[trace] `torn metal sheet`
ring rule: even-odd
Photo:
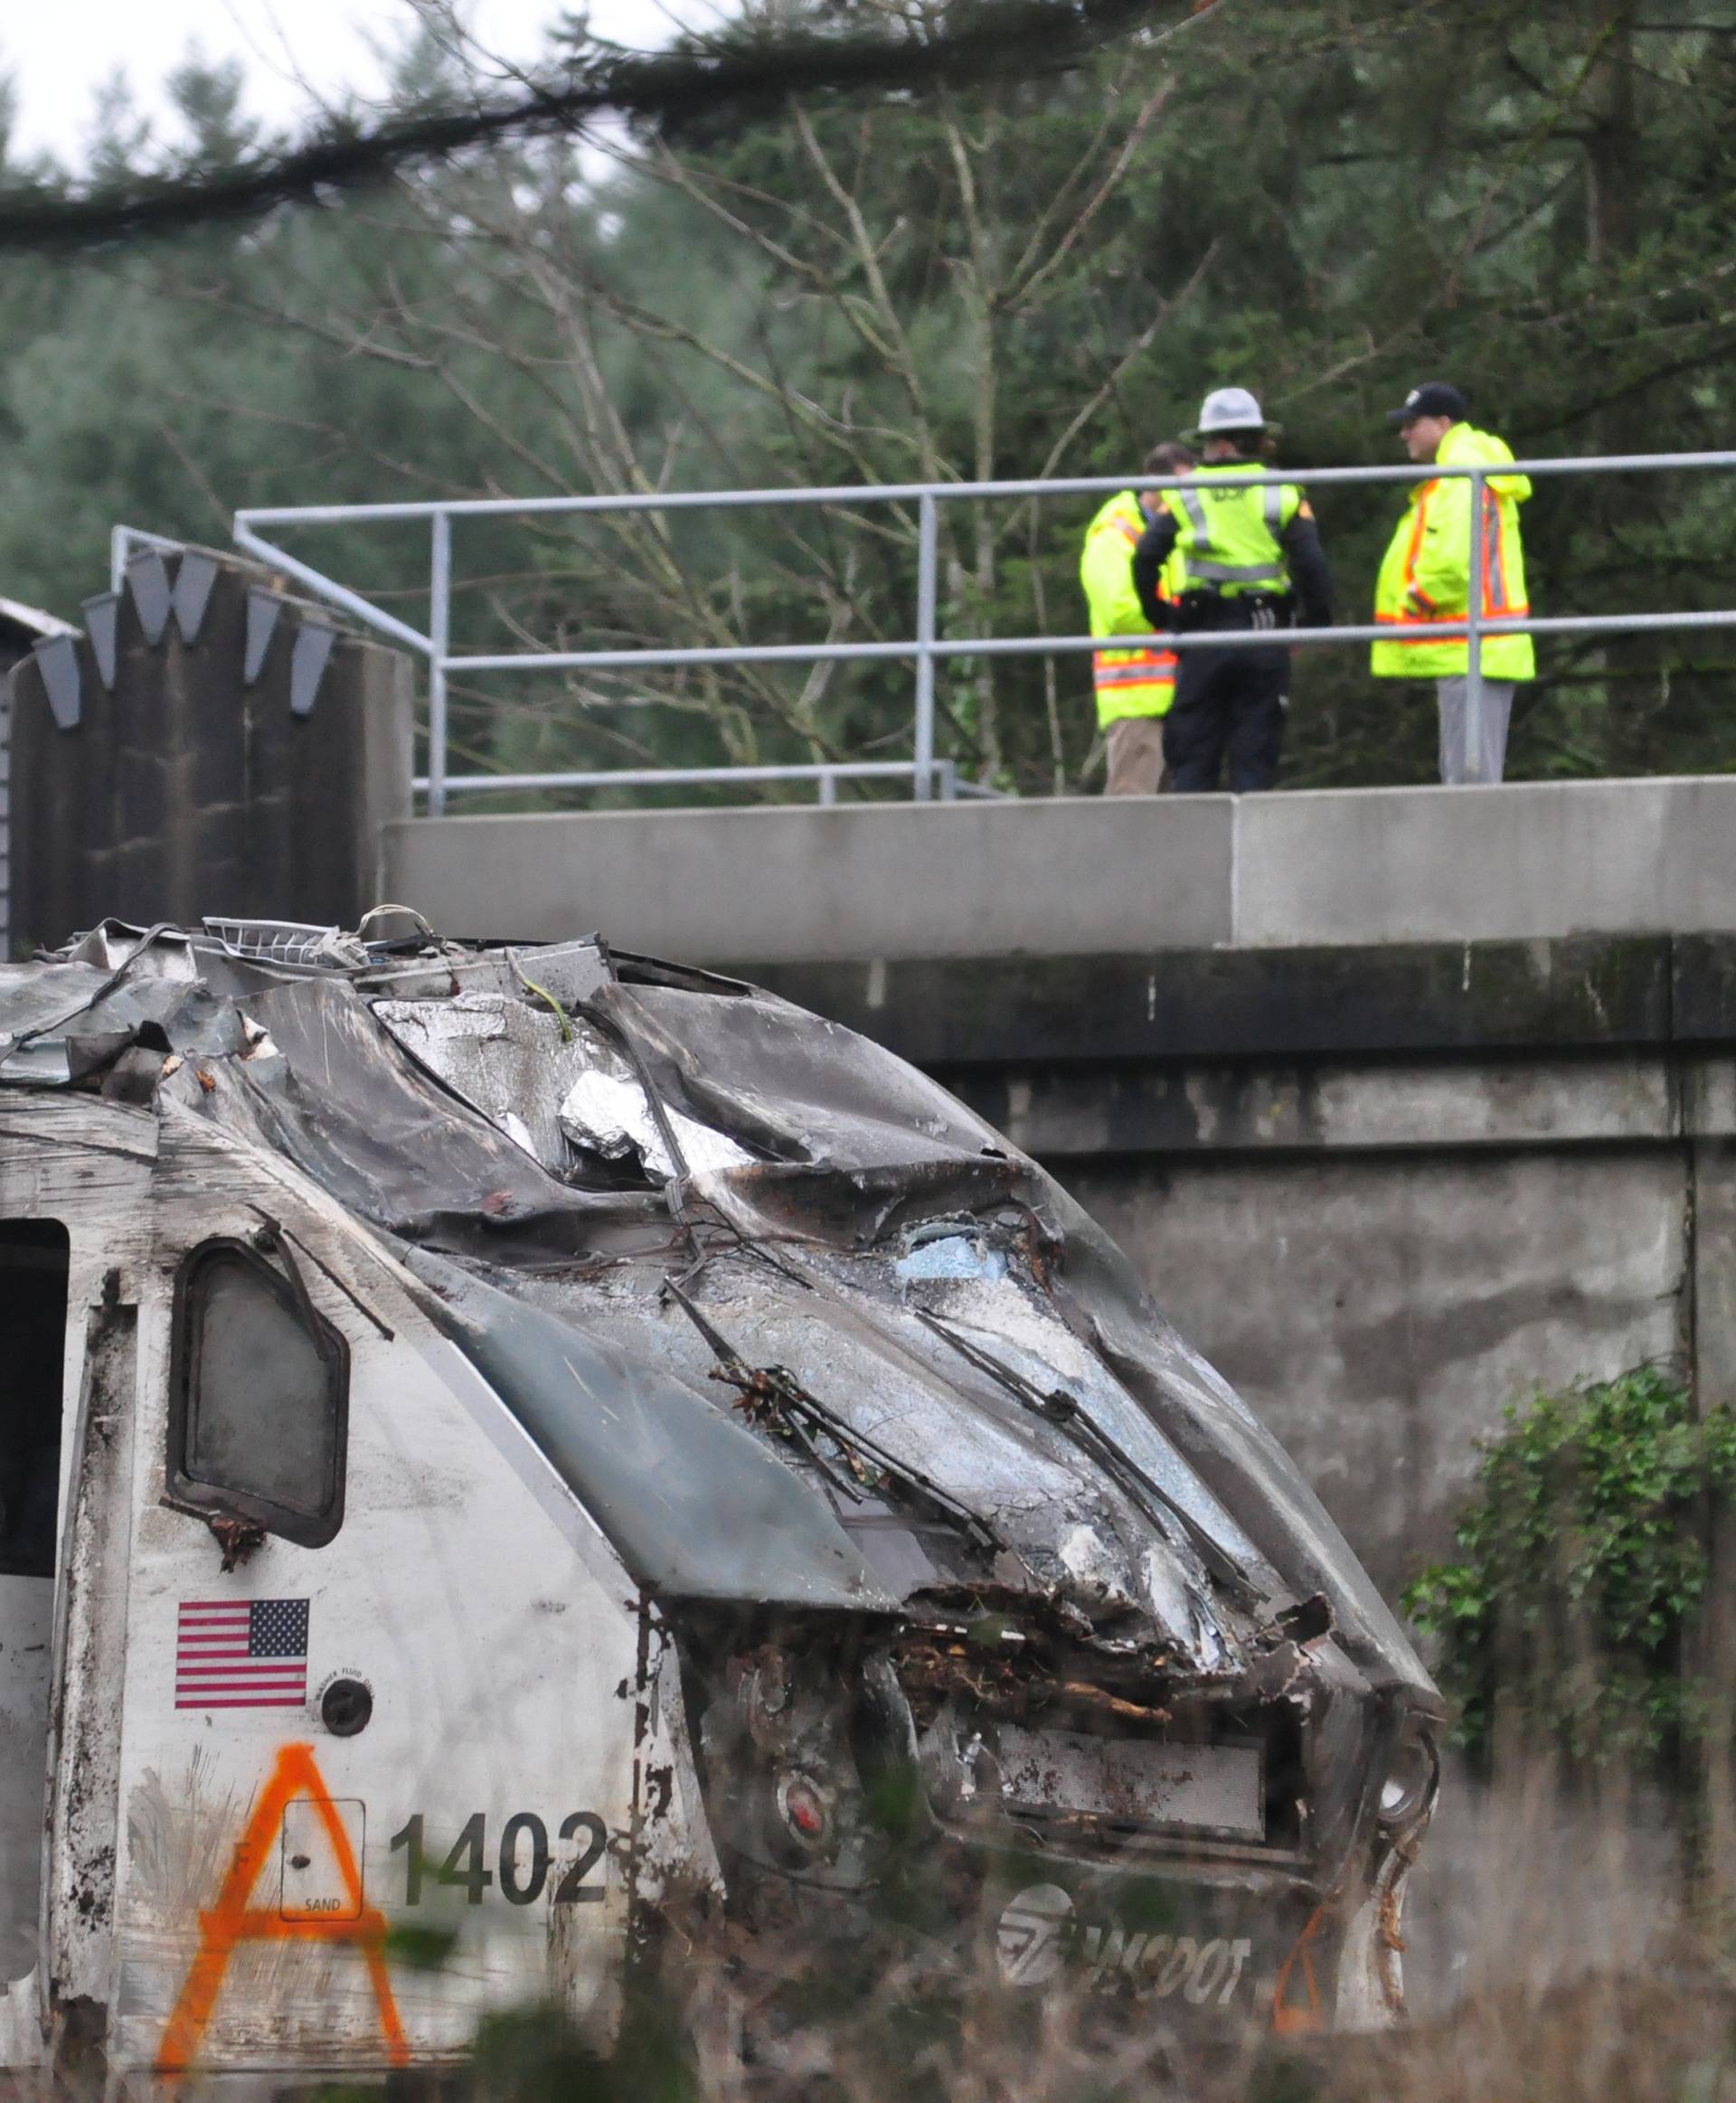
[[[32,966],[0,966],[0,1086],[63,1085],[99,1072],[145,1037],[165,1050],[240,1045],[240,1023],[227,1002],[204,985],[194,970],[184,938],[147,938],[143,931],[108,923],[51,962]]]
[[[676,1110],[666,1112],[666,1127],[681,1155],[678,1164],[653,1113],[647,1090],[634,1077],[592,1066],[580,1072],[559,1107],[560,1127],[577,1146],[589,1147],[610,1158],[637,1157],[649,1175],[661,1179],[750,1165],[755,1157],[738,1143]]]
[[[373,1012],[410,1056],[545,1167],[557,1174],[566,1167],[571,1152],[561,1131],[550,1068],[579,1077],[592,1052],[564,1016],[505,992],[464,991],[444,1000],[379,1000]]]
[[[5,1048],[79,1013],[81,1002],[93,1001],[103,986],[107,974],[94,965],[67,962],[37,965],[0,963],[0,1059],[5,1056]]]
[[[148,930],[109,919],[71,944],[63,953],[69,959],[99,967],[110,974],[124,966],[137,978],[165,978],[189,985],[199,983],[201,974],[188,938],[175,930],[165,929],[154,929],[149,942],[143,940]]]
[[[437,1291],[436,1315],[600,1522],[637,1577],[659,1593],[706,1601],[740,1598],[744,1544],[752,1543],[755,1596],[768,1603],[889,1611],[897,1602],[873,1577],[823,1501],[806,1495],[797,1480],[741,1421],[712,1406],[692,1387],[587,1336],[575,1324],[515,1304],[492,1287],[422,1252],[410,1254],[410,1268]]]

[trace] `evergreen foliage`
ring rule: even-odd
[[[1715,0],[1675,0],[1651,22],[1635,0],[1553,0],[1519,14],[1486,0],[1224,0],[1148,24],[1064,70],[901,90],[694,107],[572,137],[522,137],[400,170],[388,184],[85,258],[13,259],[0,339],[0,590],[66,614],[100,583],[113,520],[221,543],[236,506],[411,496],[1122,473],[1188,420],[1212,384],[1249,383],[1286,426],[1282,458],[1297,466],[1402,460],[1381,413],[1420,377],[1452,377],[1520,453],[1699,448],[1728,441],[1736,326],[1728,236],[1736,189],[1736,38]],[[915,516],[895,505],[462,529],[457,634],[464,647],[879,639],[913,632]],[[490,680],[455,694],[455,764],[477,770],[908,755],[910,673],[884,665]],[[1736,640],[1716,630],[1658,640],[1551,639],[1516,717],[1511,770],[1531,775],[1722,769],[1736,757],[1724,700]],[[1729,603],[1728,476],[1542,482],[1525,516],[1533,602],[1544,613]],[[1089,786],[1095,736],[1085,660],[948,660],[940,672],[941,744],[972,775],[1032,794]],[[943,507],[942,632],[1070,632],[1084,623],[1074,566],[1089,500]],[[1433,705],[1344,648],[1297,662],[1286,784],[1431,779]],[[108,108],[93,180],[223,173],[276,151],[241,120],[233,76],[190,65],[175,84],[189,143],[165,154],[121,101]],[[1403,486],[1316,495],[1345,618],[1363,618]],[[945,5],[750,0],[743,29],[931,40],[947,30]],[[426,540],[382,531],[306,536],[308,556],[420,620]],[[405,46],[394,102],[406,114],[476,96],[448,42],[426,32]],[[599,53],[573,28],[550,63],[582,71]],[[0,175],[73,188],[68,175],[0,160]]]

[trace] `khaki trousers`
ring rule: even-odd
[[[1156,795],[1162,788],[1164,771],[1163,718],[1155,716],[1121,717],[1111,721],[1107,730],[1108,776],[1106,796]]]

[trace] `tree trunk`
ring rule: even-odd
[[[1643,222],[1644,171],[1634,47],[1637,0],[1592,0],[1593,59],[1587,74],[1586,231],[1588,261],[1607,288],[1615,286],[1633,267]],[[1666,659],[1670,639],[1648,635],[1611,637],[1603,652],[1607,674],[1602,748],[1607,770],[1614,775],[1646,772],[1656,763],[1657,718],[1667,697]],[[1622,455],[1656,449],[1649,404],[1635,395],[1605,408],[1594,421],[1594,445],[1603,454]],[[1609,523],[1668,505],[1675,493],[1656,475],[1622,477],[1602,484],[1600,498]]]

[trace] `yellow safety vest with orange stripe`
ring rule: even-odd
[[[1462,624],[1469,603],[1471,545],[1471,483],[1467,477],[1432,477],[1419,484],[1382,561],[1377,585],[1375,623]],[[1481,612],[1485,619],[1529,613],[1517,508],[1533,492],[1529,478],[1521,474],[1495,474],[1483,484],[1484,538]],[[1372,647],[1371,668],[1375,675],[1417,679],[1463,674],[1468,667],[1466,640],[1421,637],[1377,640]],[[1535,674],[1534,651],[1528,634],[1486,636],[1481,642],[1480,663],[1484,676],[1501,681],[1530,680]],[[1441,466],[1511,463],[1514,456],[1502,440],[1464,423],[1455,423],[1443,437],[1436,461]]]
[[[1094,636],[1123,636],[1146,638],[1126,647],[1093,653],[1093,673],[1099,728],[1122,718],[1160,716],[1167,712],[1174,698],[1176,655],[1157,641],[1142,609],[1132,581],[1131,555],[1148,522],[1134,491],[1118,493],[1101,506],[1087,528],[1079,571],[1090,609],[1090,632]],[[1165,564],[1161,581],[1165,598],[1175,599],[1182,590],[1182,560],[1177,554]]]

